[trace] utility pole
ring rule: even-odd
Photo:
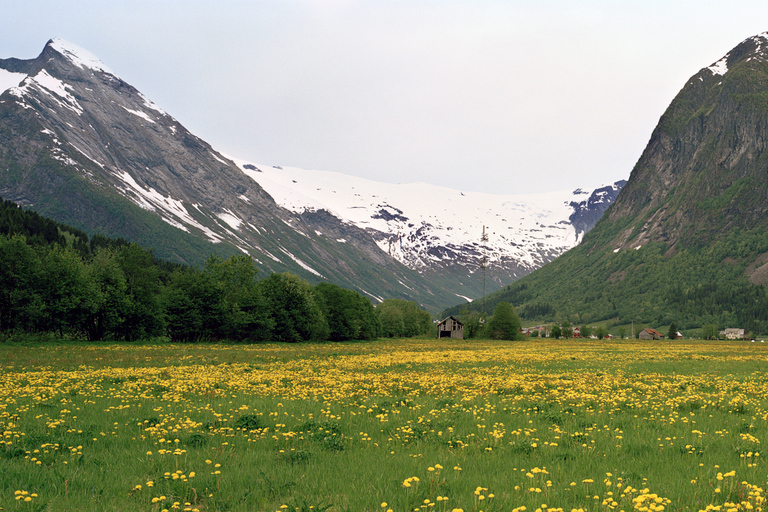
[[[483,232],[482,230],[481,240],[482,254],[481,259],[480,266],[483,272],[482,279],[482,290],[483,294],[482,303],[482,309],[481,318],[485,313],[485,306],[486,284],[486,269],[488,264],[487,251],[486,243],[488,242],[488,236],[486,232],[485,226],[483,226]]]

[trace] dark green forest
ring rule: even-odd
[[[413,336],[427,333],[431,328],[431,316],[412,302],[394,299],[386,300],[374,308],[370,300],[356,292],[328,283],[313,286],[297,276],[287,273],[275,273],[262,278],[251,257],[235,254],[226,259],[213,255],[199,268],[163,261],[136,244],[95,234],[89,239],[86,233],[19,207],[12,201],[0,201],[0,340],[32,334],[47,334],[69,339],[132,341],[164,336],[175,342],[231,341],[236,342],[278,341],[283,342],[371,339],[381,336]]]

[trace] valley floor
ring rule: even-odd
[[[177,510],[220,511],[287,510],[369,511],[636,510],[761,510],[765,505],[766,472],[761,451],[768,411],[767,346],[742,342],[653,342],[384,340],[366,343],[225,345],[209,344],[0,344],[0,510]]]

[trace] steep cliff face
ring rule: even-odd
[[[613,241],[614,247],[625,249],[656,241],[664,242],[677,250],[679,245],[702,245],[736,228],[748,228],[768,223],[768,192],[766,143],[768,136],[768,32],[746,39],[720,60],[693,76],[676,97],[662,117],[621,195],[607,217],[611,222],[630,217],[635,220]]]

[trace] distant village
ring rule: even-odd
[[[582,333],[582,326],[576,326],[564,328],[556,324],[550,325],[539,325],[531,327],[521,327],[519,332],[526,337],[552,338],[603,339],[609,340],[618,339],[661,340],[669,337],[652,328],[644,328],[635,335],[631,333],[630,337],[619,337],[607,332],[604,328],[598,327],[586,328],[586,332]],[[437,338],[445,338],[464,339],[464,325],[459,319],[450,316],[441,321],[437,322]],[[718,332],[718,338],[729,340],[746,340],[744,328],[727,328]],[[674,330],[677,339],[684,339],[683,333]]]

